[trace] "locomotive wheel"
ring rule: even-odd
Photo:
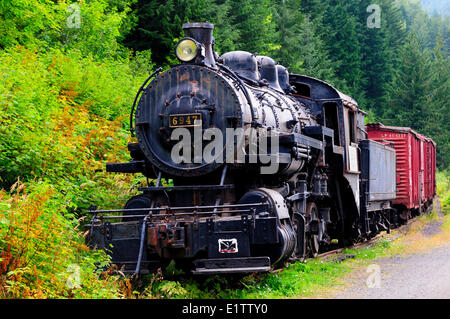
[[[150,196],[144,194],[140,194],[129,199],[126,204],[125,203],[124,209],[135,209],[150,208],[151,203],[151,199]],[[127,211],[123,212],[124,217],[125,216],[138,215],[145,215],[145,212],[139,211]],[[126,222],[143,220],[144,216],[141,217],[123,218],[123,221]]]
[[[150,208],[152,204],[152,197],[148,194],[140,194],[129,199],[125,205],[123,209],[137,209]],[[136,210],[137,211],[127,211],[123,213],[124,216],[137,215],[142,215],[142,217],[123,218],[123,222],[132,221],[141,221],[148,212]],[[156,196],[154,199],[153,207],[162,207],[167,205],[167,201],[161,196]]]
[[[317,257],[320,249],[319,238],[320,227],[319,222],[319,212],[315,203],[311,202],[307,205],[305,214],[307,225],[308,225],[307,230],[308,228],[307,235],[307,249],[310,255],[315,258]]]

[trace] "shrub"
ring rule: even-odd
[[[134,95],[146,74],[135,73],[129,60],[122,61],[106,60],[102,63],[96,62],[90,57],[82,57],[79,52],[63,53],[58,50],[52,50],[45,54],[40,54],[33,50],[21,47],[0,52],[0,124],[0,168],[1,183],[6,189],[20,177],[24,180],[32,180],[36,176],[60,185],[62,190],[81,187],[89,189],[93,180],[111,184],[104,179],[112,178],[101,172],[95,172],[103,169],[105,162],[129,160],[126,145],[129,138],[128,130],[128,115]],[[122,177],[130,182],[130,177]]]
[[[445,214],[450,214],[450,177],[448,173],[449,172],[443,171],[445,172],[437,172],[437,195],[439,196],[441,204],[442,212]]]
[[[109,263],[109,259],[103,251],[91,251],[86,247],[80,234],[79,223],[65,208],[64,199],[53,186],[45,182],[39,181],[30,186],[19,183],[14,184],[12,195],[0,190],[0,298],[114,298],[121,297],[119,290],[119,278],[106,276],[100,279],[100,274],[96,267],[96,263],[106,267]]]
[[[135,65],[146,63],[141,59],[135,62],[127,58],[98,62],[91,56],[84,57],[79,51],[63,52],[56,48],[42,54],[35,49],[17,48],[0,51],[0,183],[3,187],[0,193],[0,298],[86,298],[121,297],[122,282],[117,278],[106,277],[101,281],[96,264],[107,265],[110,259],[101,251],[90,251],[84,244],[80,231],[82,220],[76,221],[92,203],[105,208],[119,208],[133,193],[142,178],[129,175],[107,174],[103,169],[106,162],[128,161],[129,155],[125,145],[129,139],[128,128],[129,109],[135,93],[147,74],[136,72]],[[77,288],[72,281],[79,272],[81,287]],[[13,185],[13,195],[6,191],[19,177],[23,182]]]
[[[40,0],[11,0],[0,2],[0,43],[0,49],[22,45],[29,47],[38,46],[46,50],[53,48],[68,50],[76,49],[86,55],[91,54],[98,59],[120,56],[127,56],[126,52],[118,42],[130,30],[132,22],[128,15],[130,10],[129,6],[136,0],[124,0],[119,4],[106,0],[73,1],[69,0],[50,1]]]

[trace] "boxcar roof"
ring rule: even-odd
[[[388,126],[384,125],[381,123],[370,123],[366,126],[377,128],[375,129],[382,129],[384,130],[397,132],[408,133],[414,134],[418,139],[428,141],[426,142],[431,142],[436,147],[436,143],[430,138],[423,135],[408,127]]]

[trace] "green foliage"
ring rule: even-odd
[[[52,184],[44,182],[37,182],[27,187],[20,183],[15,184],[11,194],[0,190],[0,298],[116,298],[121,296],[119,288],[119,278],[107,276],[100,277],[101,273],[97,270],[96,263],[107,268],[110,259],[101,251],[91,251],[85,246],[79,228],[79,222],[75,219],[74,215],[67,211],[65,199]]]
[[[436,175],[437,183],[437,195],[439,196],[441,204],[442,212],[445,214],[450,214],[450,176],[449,172],[437,172],[437,177]]]
[[[128,33],[132,25],[126,18],[129,11],[128,5],[133,1],[127,0],[118,7],[112,1],[102,0],[79,1],[63,0],[56,3],[45,0],[13,0],[0,2],[0,32],[2,36],[0,40],[0,48],[7,48],[15,45],[36,46],[42,49],[54,48],[67,49],[77,49],[86,55],[91,54],[96,58],[102,58],[127,54],[116,41],[121,39],[123,34]]]
[[[450,145],[450,121],[449,117],[450,107],[448,97],[450,92],[449,79],[449,60],[443,54],[442,45],[438,45],[432,54],[428,51],[423,51],[418,40],[414,35],[410,35],[407,41],[400,51],[399,63],[392,80],[388,85],[385,100],[386,107],[382,122],[392,125],[410,127],[434,139],[437,143],[437,164],[442,168],[447,168],[450,163],[449,151]]]
[[[0,125],[0,156],[2,184],[7,189],[18,177],[28,182],[29,194],[8,195],[5,191],[1,191],[0,196],[2,234],[0,234],[0,250],[10,256],[8,263],[2,256],[1,288],[3,297],[117,297],[118,282],[97,280],[94,264],[108,262],[108,258],[99,252],[91,252],[82,244],[83,238],[74,228],[79,224],[74,219],[76,215],[84,215],[84,211],[92,203],[106,208],[121,207],[141,181],[130,176],[106,174],[103,170],[105,161],[126,161],[129,155],[125,147],[129,136],[123,123],[128,123],[129,102],[145,76],[133,72],[133,65],[144,63],[140,60],[123,62],[106,60],[102,63],[93,61],[92,57],[83,58],[78,51],[63,53],[55,49],[44,54],[19,47],[0,52],[0,104],[1,108]],[[85,284],[81,290],[66,290],[67,266],[75,264],[81,267]],[[58,266],[57,271],[52,268],[56,262]],[[58,254],[58,261],[51,257]],[[47,229],[55,230],[47,235]],[[36,242],[27,239],[36,237]],[[23,254],[25,248],[29,253]]]
[[[437,44],[439,36],[445,36],[445,43],[446,51],[449,52],[450,46],[449,48],[448,36],[450,25],[450,17],[448,16],[431,15],[422,8],[421,0],[399,0],[402,13],[407,29],[412,33],[416,34],[420,43],[422,48],[433,49]]]
[[[125,146],[128,135],[122,123],[128,123],[127,113],[136,90],[146,75],[135,73],[126,61],[105,60],[101,63],[95,62],[92,57],[83,58],[77,50],[65,54],[55,49],[43,54],[23,48],[17,48],[0,52],[0,105],[1,109],[0,120],[3,125],[0,128],[0,159],[2,182],[5,187],[12,184],[19,176],[26,179],[37,177],[44,178],[57,182],[70,180],[94,170],[103,168],[104,161],[111,161],[127,157],[127,152]]]
[[[299,10],[301,3],[299,0],[275,1],[273,8],[274,14],[274,21],[276,28],[274,42],[279,44],[279,49],[273,51],[271,54],[277,61],[286,66],[288,66],[291,73],[300,73],[335,83],[337,82],[332,63],[328,56],[328,52],[326,47],[321,39],[318,35],[316,24],[312,22],[308,16],[304,14]]]
[[[109,257],[100,251],[91,251],[84,244],[84,239],[80,232],[84,221],[77,219],[91,203],[106,208],[119,208],[135,191],[141,180],[131,176],[111,175],[104,173],[104,163],[108,161],[116,162],[129,160],[126,144],[129,139],[128,128],[128,114],[136,91],[153,67],[149,52],[140,52],[132,59],[117,41],[127,29],[127,22],[122,22],[128,6],[110,7],[112,1],[79,2],[82,28],[73,30],[66,25],[68,2],[61,1],[56,4],[48,1],[2,2],[0,27],[9,29],[1,38],[0,61],[0,176],[0,259],[0,298],[106,298],[123,297],[124,283],[117,277],[97,272],[97,266],[105,267],[109,266]],[[77,286],[72,280],[79,274],[81,286]],[[41,10],[42,16],[34,15],[36,9]],[[15,183],[19,179],[25,183]],[[12,184],[11,193],[7,192]]]
[[[278,44],[273,41],[274,28],[275,26],[273,22],[273,13],[271,9],[272,4],[270,0],[233,0],[231,7],[233,26],[239,30],[239,36],[236,40],[236,49],[240,50],[244,50],[261,55],[268,55],[274,50],[279,49]]]
[[[409,126],[414,129],[420,131],[424,126],[426,122],[428,109],[427,110],[426,100],[429,93],[431,77],[430,60],[429,54],[424,54],[421,49],[418,41],[416,37],[411,35],[401,50],[399,59],[401,63],[395,71],[394,77],[388,88],[386,99],[386,105],[387,107],[385,116],[383,120],[386,124],[401,126]]]
[[[383,102],[382,99],[386,92],[386,84],[391,80],[397,57],[405,35],[404,27],[402,24],[401,13],[395,2],[388,0],[376,1],[380,8],[380,28],[369,28],[364,25],[359,35],[359,41],[361,44],[362,66],[364,80],[361,85],[366,95],[367,99],[365,107],[374,111],[378,111],[381,107]],[[359,5],[359,11],[360,21],[365,25],[370,14],[366,9],[374,2],[369,0],[363,0]]]
[[[437,144],[437,165],[442,169],[449,169],[450,165],[450,103],[449,99],[450,93],[450,61],[443,48],[443,43],[442,39],[438,39],[438,43],[432,53],[431,71],[432,75],[430,81],[430,85],[426,103],[426,115],[427,120],[424,126],[423,131],[426,135],[432,137]]]
[[[207,0],[205,3],[204,12],[198,17],[199,21],[208,21],[214,24],[215,50],[220,54],[235,50],[240,34],[240,30],[235,26],[233,20],[229,18],[233,14],[232,7],[233,0]]]
[[[182,24],[192,18],[199,15],[204,7],[204,2],[199,0],[190,1],[186,0],[150,1],[139,0],[134,8],[134,14],[138,17],[133,34],[129,34],[125,41],[129,46],[138,51],[146,50],[150,49],[153,53],[152,58],[156,63],[161,64],[169,62],[171,58],[174,59],[174,54],[173,49],[176,43],[175,41],[182,36]]]
[[[20,44],[26,45],[35,44],[42,44],[42,30],[47,30],[48,33],[58,29],[58,24],[56,21],[56,5],[50,6],[47,1],[35,0],[10,0],[10,1],[0,1],[0,34],[3,34],[0,38],[0,48],[8,47]]]

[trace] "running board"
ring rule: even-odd
[[[271,269],[270,264],[270,257],[244,257],[242,258],[230,258],[208,259],[203,259],[194,261],[195,268],[192,272],[193,274],[200,275],[204,274],[206,275],[213,274],[236,273],[246,273],[263,272],[267,272]]]

